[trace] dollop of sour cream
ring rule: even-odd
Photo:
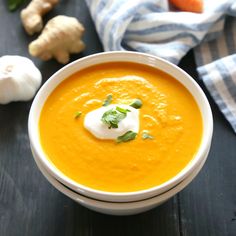
[[[128,105],[118,104],[112,104],[107,106],[99,108],[90,112],[86,114],[84,121],[84,127],[96,137],[96,138],[101,139],[108,139],[115,140],[115,139],[129,131],[134,131],[132,132],[138,133],[139,129],[139,109],[136,109]],[[109,129],[107,125],[103,123],[101,119],[104,113],[109,110],[112,109],[116,109],[116,107],[119,107],[125,109],[127,109],[131,112],[127,112],[127,116],[122,120],[118,123],[118,128],[111,128]]]

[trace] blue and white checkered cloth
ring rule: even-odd
[[[143,52],[155,55],[177,64],[180,60],[190,49],[195,48],[194,50],[199,76],[204,82],[207,88],[222,112],[230,123],[236,133],[236,17],[236,0],[204,0],[204,12],[200,14],[185,12],[171,11],[167,0],[86,0],[97,30],[105,51],[118,50],[131,50]]]

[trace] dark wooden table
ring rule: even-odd
[[[10,236],[87,235],[129,235],[163,235],[172,236],[181,235],[196,236],[222,236],[227,235],[236,236],[236,136],[216,106],[203,85],[197,76],[192,51],[181,61],[180,66],[196,79],[206,93],[212,107],[214,118],[214,133],[211,151],[204,167],[198,176],[188,187],[164,204],[148,212],[133,216],[112,216],[100,214],[89,210],[79,205],[62,194],[52,187],[42,175],[36,166],[31,154],[27,131],[27,121],[31,102],[18,102],[0,106],[0,236]],[[28,44],[34,37],[26,36],[19,19],[19,10],[13,13],[8,12],[6,6],[6,0],[0,2],[0,56],[8,54],[30,57],[27,51]],[[45,22],[50,18],[56,15],[61,14],[78,17],[87,29],[84,38],[87,48],[82,54],[73,56],[71,60],[102,51],[102,47],[87,8],[83,0],[61,0],[60,4],[45,18]],[[43,75],[44,81],[62,66],[54,61],[44,62],[33,59]]]

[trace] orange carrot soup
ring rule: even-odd
[[[129,62],[114,62],[96,65],[82,70],[74,74],[62,82],[51,94],[47,99],[41,112],[39,123],[40,141],[47,158],[64,174],[78,183],[94,189],[112,192],[129,192],[147,189],[162,184],[178,174],[194,157],[201,143],[203,128],[201,113],[194,99],[184,86],[168,74],[151,67]],[[112,136],[118,131],[122,124],[126,127],[134,124],[140,129],[136,132],[129,130],[115,138],[106,139],[107,135],[102,138],[97,137],[85,127],[86,115],[101,108],[102,115],[93,114],[90,119],[91,129],[96,128],[94,122],[101,123],[105,128],[98,130],[105,133],[109,131]],[[131,120],[132,111],[136,112],[136,120]]]

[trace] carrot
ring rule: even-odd
[[[203,0],[170,0],[171,5],[172,4],[179,9],[183,11],[187,11],[191,12],[202,13],[203,11]]]

